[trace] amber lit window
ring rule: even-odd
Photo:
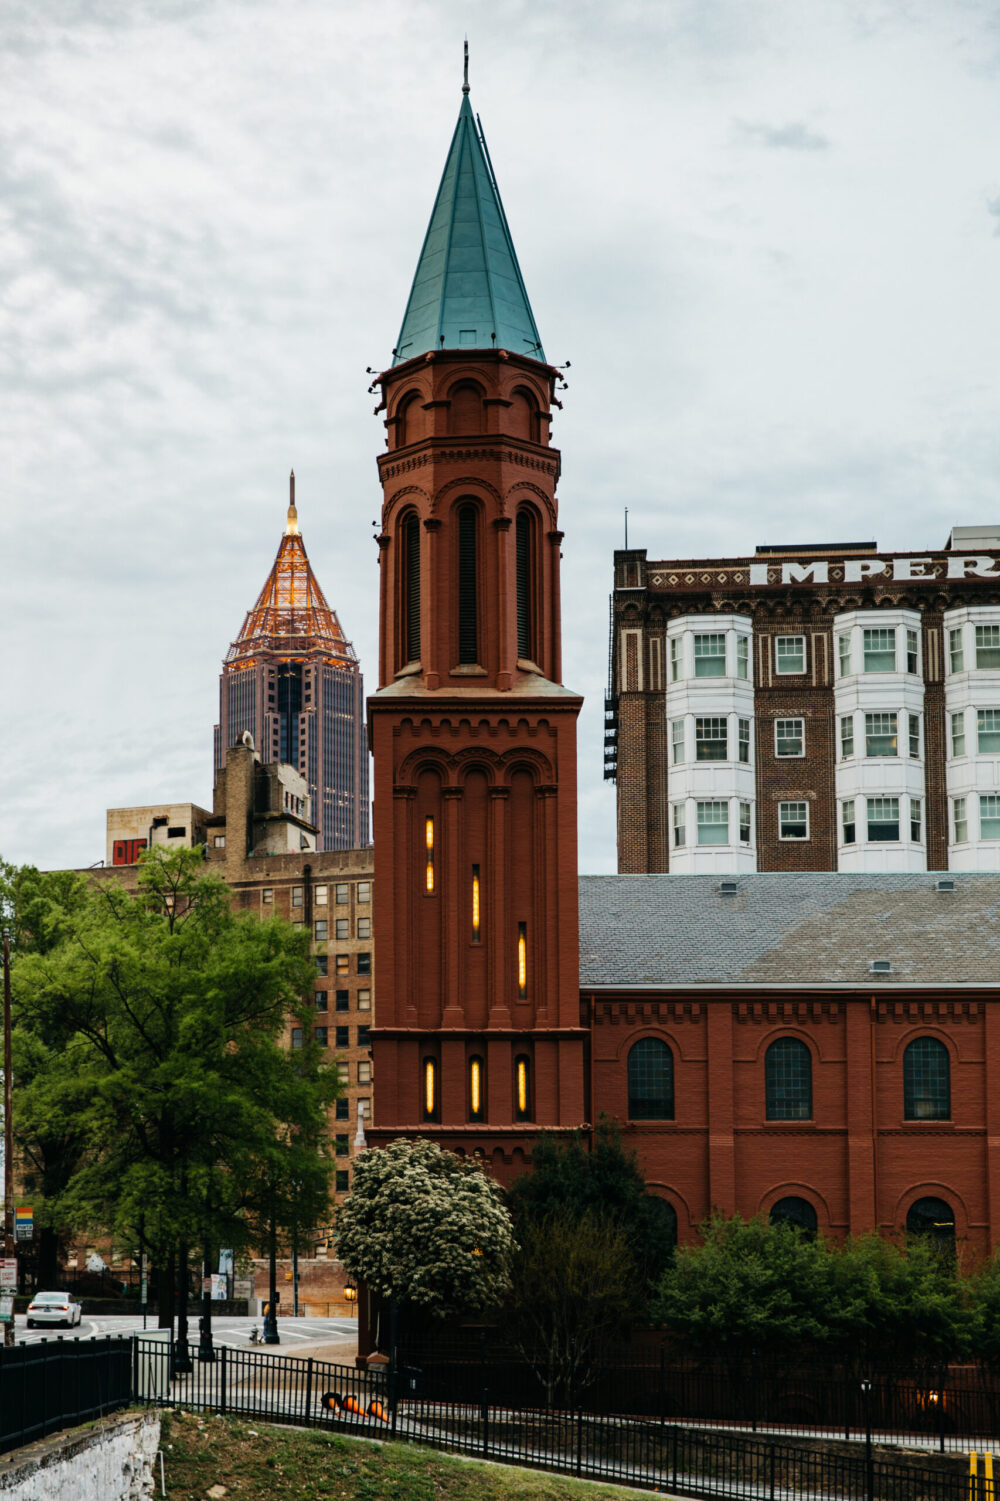
[[[518,996],[523,1000],[527,995],[527,950],[526,923],[518,923],[517,964]]]
[[[515,1060],[515,1118],[519,1120],[528,1120],[532,1117],[531,1097],[530,1059],[525,1055],[519,1055]]]
[[[475,1056],[470,1059],[469,1066],[469,1119],[473,1122],[485,1121],[485,1066],[482,1057]]]
[[[423,1060],[423,1119],[428,1120],[436,1120],[438,1111],[438,1073],[436,1060],[428,1057]]]
[[[480,908],[481,889],[480,884],[480,865],[473,865],[472,870],[471,905],[472,939],[474,943],[480,942],[481,927]]]
[[[428,893],[432,893],[435,889],[435,869],[434,865],[435,851],[435,833],[433,816],[426,816],[425,821],[425,888]]]

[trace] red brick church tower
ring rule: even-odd
[[[375,963],[378,988],[372,1144],[417,1134],[486,1158],[505,1180],[522,1167],[538,1129],[576,1128],[586,1119],[584,1030],[580,1025],[577,869],[576,722],[582,700],[560,684],[560,533],[555,495],[561,458],[548,439],[557,372],[546,363],[480,127],[470,108],[468,82],[391,367],[379,376],[388,443],[378,463],[382,485],[379,690],[367,703],[374,759]]]

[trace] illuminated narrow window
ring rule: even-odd
[[[426,891],[431,894],[435,888],[434,849],[434,818],[428,815],[425,820],[425,846],[426,854],[425,881]]]
[[[472,940],[475,944],[480,942],[480,868],[477,864],[472,866]]]
[[[530,1059],[522,1054],[515,1059],[515,1115],[518,1120],[526,1120],[531,1118],[530,1065]]]
[[[526,923],[518,923],[517,965],[518,969],[518,995],[521,1000],[527,997],[527,954]]]
[[[469,1115],[470,1121],[477,1122],[485,1119],[485,1083],[483,1058],[474,1055],[469,1064]]]
[[[423,1114],[425,1120],[436,1120],[438,1106],[437,1091],[437,1064],[434,1058],[425,1058],[423,1065]]]

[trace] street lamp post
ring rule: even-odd
[[[11,1035],[10,944],[9,931],[5,927],[2,937],[3,969],[3,1051],[4,1097],[4,1252],[6,1258],[15,1258],[13,1182],[12,1086]],[[14,1346],[15,1341],[15,1324],[13,1317],[4,1324],[4,1347]]]

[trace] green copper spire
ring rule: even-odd
[[[462,105],[408,301],[393,363],[398,364],[431,350],[463,348],[501,348],[545,362],[544,355],[484,141],[470,106],[466,73]]]

